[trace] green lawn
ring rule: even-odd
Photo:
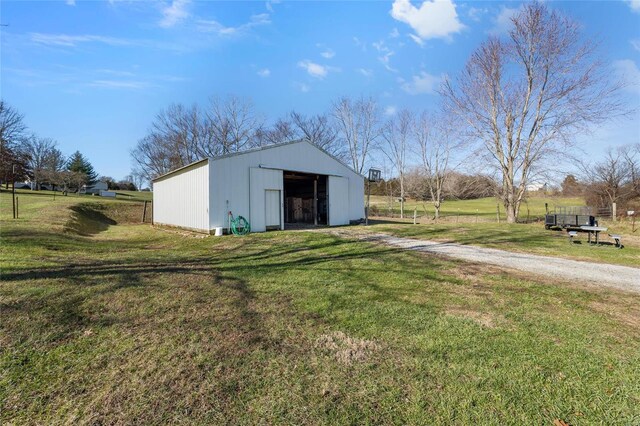
[[[441,209],[441,215],[447,217],[455,217],[476,216],[485,220],[497,221],[498,204],[496,198],[489,197],[473,200],[459,200],[443,201]],[[521,220],[531,219],[544,216],[546,202],[551,211],[557,206],[584,206],[584,199],[576,197],[567,197],[535,196],[528,199],[522,203],[520,216]],[[396,216],[400,214],[400,203],[388,197],[380,196],[371,196],[372,213],[379,213],[386,216],[391,213]],[[433,205],[427,201],[419,201],[408,199],[405,203],[405,216],[412,217],[415,208],[418,216],[432,217],[434,213]],[[501,220],[505,220],[506,216],[504,207],[500,204],[500,214]]]
[[[240,237],[198,238],[134,223],[139,203],[69,196],[52,202],[38,195],[21,195],[21,219],[12,221],[8,195],[0,195],[0,424],[122,423],[251,424],[552,424],[556,418],[572,424],[638,424],[640,420],[640,295],[533,279],[486,267],[455,262],[316,232],[277,232]]]

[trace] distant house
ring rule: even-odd
[[[15,182],[15,188],[18,189],[33,189],[33,185],[32,182],[26,181],[24,182]]]
[[[546,191],[549,184],[541,182],[535,182],[537,183],[532,183],[527,185],[526,187],[526,191],[530,192],[541,191]]]
[[[107,191],[108,189],[108,185],[106,182],[100,181],[98,182],[97,182],[93,185],[83,185],[80,190],[79,193],[84,194],[100,194],[101,191]]]

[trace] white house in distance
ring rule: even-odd
[[[228,229],[230,211],[235,217],[242,216],[249,220],[252,233],[275,229],[283,230],[288,225],[345,225],[364,218],[364,178],[336,158],[306,140],[299,140],[202,160],[173,171],[153,180],[153,223],[209,232],[217,228]]]
[[[102,181],[97,181],[99,182],[96,182],[92,185],[84,185],[80,188],[79,193],[84,194],[100,194],[102,190],[103,191],[108,191],[108,185],[107,183]]]

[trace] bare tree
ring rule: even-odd
[[[265,145],[281,143],[301,138],[300,134],[293,123],[285,119],[278,119],[271,128],[263,129],[259,130],[256,136],[259,141],[257,144],[261,146]]]
[[[211,133],[211,139],[215,141],[215,145],[220,150],[214,154],[221,155],[240,151],[251,147],[255,138],[255,133],[263,126],[254,111],[252,102],[250,100],[241,98],[234,96],[227,96],[226,98],[212,97],[207,111],[208,127]]]
[[[631,192],[633,197],[637,197],[640,198],[640,142],[632,145],[626,146],[621,148],[621,154],[624,159],[628,173],[628,178]]]
[[[176,159],[180,164],[184,165],[189,164],[202,158],[205,154],[208,148],[206,138],[206,131],[203,127],[203,116],[196,104],[189,108],[180,104],[172,104],[167,108],[159,112],[156,116],[151,126],[150,134],[155,141],[162,140],[164,147],[168,150],[168,154]]]
[[[327,116],[323,114],[319,114],[307,117],[293,110],[290,114],[291,121],[295,126],[299,135],[307,139],[312,143],[322,149],[339,158],[343,157],[343,150],[338,141],[337,131]]]
[[[585,180],[590,181],[590,187],[588,192],[587,201],[600,207],[610,206],[614,203],[619,203],[624,202],[636,195],[636,189],[633,181],[635,172],[637,174],[637,161],[634,156],[633,147],[627,146],[616,149],[608,149],[604,158],[592,165],[583,165]]]
[[[447,179],[450,177],[449,168],[452,150],[461,145],[455,131],[455,125],[443,115],[437,116],[426,111],[421,114],[414,127],[414,131],[423,171],[430,197],[434,207],[435,216],[438,220],[444,196],[444,190]]]
[[[33,135],[23,143],[23,150],[27,153],[29,158],[28,163],[28,169],[34,185],[31,189],[39,190],[46,172],[47,166],[50,159],[56,149],[56,142],[49,138],[40,138],[34,135]]]
[[[400,217],[404,219],[404,206],[406,194],[405,187],[405,177],[407,170],[407,154],[411,147],[411,143],[413,135],[414,119],[413,113],[408,110],[403,109],[395,116],[389,119],[382,128],[381,133],[383,142],[382,146],[382,150],[392,163],[397,174],[400,187]]]
[[[169,141],[154,133],[151,133],[139,141],[134,149],[131,151],[134,167],[141,176],[146,180],[150,181],[156,177],[188,164],[176,151],[174,145]]]
[[[18,176],[22,177],[25,174],[27,157],[21,149],[21,145],[26,137],[26,132],[27,128],[24,122],[24,116],[4,101],[0,99],[0,180],[4,181],[7,188],[10,180],[14,180]]]
[[[500,196],[507,212],[507,222],[516,222],[527,184],[533,170],[549,155],[572,142],[574,135],[621,112],[621,105],[616,96],[622,85],[611,82],[611,75],[606,72],[606,67],[594,57],[596,42],[582,39],[579,25],[541,3],[529,3],[512,18],[512,27],[506,40],[491,37],[474,52],[455,84],[447,78],[441,91],[448,111],[456,115],[467,125],[471,135],[482,143],[491,160],[499,171],[502,179]]]
[[[24,116],[15,109],[9,105],[4,100],[0,100],[0,141],[4,144],[16,144],[22,141],[25,135],[27,128],[24,122]]]
[[[379,111],[376,102],[371,98],[361,98],[354,100],[347,97],[343,97],[336,102],[333,107],[333,116],[337,123],[338,135],[348,150],[348,156],[355,171],[362,174],[369,157],[371,151],[378,139],[380,134],[379,121]]]
[[[55,147],[53,147],[46,156],[44,160],[44,167],[41,173],[42,180],[51,184],[55,190],[56,186],[60,187],[64,184],[61,174],[66,169],[67,160],[60,150]]]

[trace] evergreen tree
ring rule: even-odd
[[[96,183],[98,176],[90,162],[78,151],[70,156],[67,165],[67,170],[73,172],[82,174],[86,176],[86,184],[90,186]]]

